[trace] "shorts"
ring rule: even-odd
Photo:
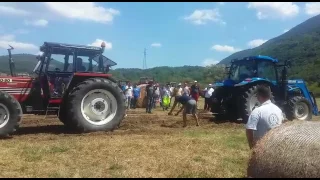
[[[190,100],[186,103],[185,108],[184,110],[186,114],[196,114],[197,107],[196,106],[196,101],[192,99]]]

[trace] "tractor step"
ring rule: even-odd
[[[26,112],[30,113],[33,112],[44,112],[47,110],[37,110],[32,108],[32,106],[26,106]],[[48,107],[47,111],[55,111],[59,110],[59,107]]]

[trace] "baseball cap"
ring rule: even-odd
[[[197,83],[196,79],[194,82],[195,83]]]

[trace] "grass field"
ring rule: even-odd
[[[128,116],[117,131],[107,133],[103,132],[86,134],[68,134],[64,129],[61,123],[54,116],[48,117],[44,120],[44,116],[36,116],[28,115],[24,116],[22,125],[18,132],[10,139],[0,140],[0,169],[0,177],[127,177],[245,177],[249,152],[243,124],[239,124],[227,122],[215,122],[210,115],[201,114],[200,119],[200,127],[195,126],[195,122],[192,117],[188,117],[188,127],[182,128],[182,116],[169,116],[159,108],[152,114],[145,114],[145,109],[139,109],[128,112]]]

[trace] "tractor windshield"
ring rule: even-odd
[[[255,65],[254,61],[250,60],[242,60],[244,61],[239,61],[233,62],[230,68],[229,77],[229,79],[234,80],[232,81],[240,82],[246,79],[246,78],[250,78],[255,76]]]
[[[92,56],[82,55],[74,57],[72,54],[51,54],[47,57],[51,59],[50,60],[48,64],[47,61],[44,61],[44,66],[48,68],[46,69],[49,71],[70,72],[104,72],[106,73],[110,67],[116,65],[116,63],[104,56],[100,54],[99,54]]]

